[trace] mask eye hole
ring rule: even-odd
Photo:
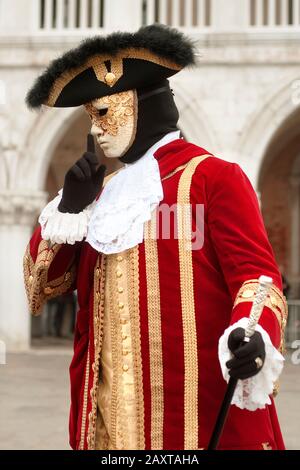
[[[101,116],[101,117],[106,115],[108,111],[108,108],[102,108],[104,109],[99,109],[98,111],[98,115]]]

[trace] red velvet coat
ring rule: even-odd
[[[274,346],[280,347],[286,315],[280,275],[274,259],[274,255],[266,234],[256,195],[247,177],[237,164],[227,162],[212,155],[194,167],[190,175],[189,201],[193,208],[193,222],[195,226],[195,204],[204,204],[204,243],[201,249],[191,251],[190,284],[185,284],[184,267],[178,239],[174,236],[169,239],[158,238],[155,242],[156,258],[156,278],[150,279],[146,261],[149,251],[145,242],[136,247],[138,259],[137,325],[139,329],[139,348],[136,361],[140,376],[139,428],[141,436],[139,448],[183,449],[189,446],[201,449],[207,446],[226,387],[222,377],[217,354],[218,340],[228,326],[242,317],[249,315],[253,291],[247,289],[247,281],[254,280],[254,284],[261,274],[271,276],[276,286],[268,305],[264,309],[260,323],[269,334]],[[101,346],[94,340],[101,330],[95,331],[99,317],[95,318],[95,302],[97,297],[100,311],[103,304],[95,286],[105,267],[105,258],[84,241],[73,245],[52,245],[41,240],[40,229],[37,229],[30,242],[25,259],[25,277],[28,296],[33,313],[37,313],[45,300],[77,286],[79,307],[74,344],[74,356],[70,367],[71,389],[70,440],[72,448],[94,448],[95,405],[97,368]],[[273,401],[271,406],[252,412],[231,407],[219,449],[283,449],[284,446]],[[163,183],[164,199],[162,203],[172,205],[178,201],[180,180],[187,165],[193,158],[209,152],[183,140],[176,140],[160,148],[155,155],[158,162]],[[161,339],[160,361],[161,373],[161,390],[156,389],[158,371],[152,368],[155,353],[151,329],[151,301],[155,301],[159,309],[159,332]],[[151,292],[151,282],[157,282],[156,293]],[[187,308],[192,300],[193,316]],[[190,289],[188,296],[184,286]]]

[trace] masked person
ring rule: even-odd
[[[39,219],[40,225],[30,241],[24,260],[25,283],[31,310],[37,315],[47,299],[77,288],[79,305],[74,344],[74,355],[70,368],[71,389],[70,444],[75,449],[201,449],[207,446],[226,387],[225,379],[230,375],[240,379],[220,444],[220,449],[284,449],[272,395],[274,384],[282,368],[281,348],[286,315],[286,306],[279,273],[265,230],[255,193],[248,179],[237,164],[225,161],[181,138],[177,125],[178,113],[167,79],[185,67],[195,64],[195,50],[191,41],[176,30],[153,24],[133,33],[114,33],[108,36],[89,39],[50,64],[49,68],[39,77],[27,97],[27,103],[34,109],[42,105],[58,107],[84,106],[91,119],[93,135],[107,157],[119,159],[124,165],[120,170],[104,179],[105,167],[97,162],[92,136],[88,137],[87,151],[66,173],[63,191],[43,209]],[[272,277],[274,283],[255,334],[246,345],[241,345],[260,274]]]

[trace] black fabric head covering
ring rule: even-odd
[[[37,79],[33,86],[27,94],[26,101],[30,108],[38,108],[42,105],[54,107],[71,107],[86,104],[94,99],[128,90],[139,89],[155,85],[175,74],[186,66],[195,64],[195,46],[190,39],[177,30],[163,25],[156,24],[140,28],[136,33],[117,32],[106,36],[98,36],[86,39],[78,47],[67,52],[57,59],[51,62],[49,66]]]
[[[164,80],[158,84],[142,89],[137,90],[138,100],[138,113],[136,134],[134,142],[128,150],[119,160],[125,163],[132,163],[142,157],[149,148],[157,142],[165,135],[170,132],[178,130],[177,125],[179,115],[168,81]]]

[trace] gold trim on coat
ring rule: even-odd
[[[159,272],[156,233],[156,211],[153,211],[151,220],[145,226],[145,235],[144,239],[146,268],[147,290],[148,325],[149,333],[150,367],[151,393],[151,449],[159,450],[163,449],[163,426],[164,404],[163,375],[162,335],[161,328],[160,292],[159,277]]]
[[[181,300],[184,346],[184,449],[194,450],[198,449],[198,358],[197,335],[195,311],[193,270],[192,251],[192,242],[191,238],[192,228],[191,210],[188,215],[186,208],[190,208],[190,189],[193,175],[199,163],[206,159],[210,155],[204,155],[190,160],[180,177],[177,195],[177,216],[180,274]]]
[[[162,182],[163,181],[167,179],[168,179],[173,176],[178,172],[185,169],[190,162],[192,160],[189,160],[189,161],[179,166],[169,173],[162,178]],[[206,157],[203,159],[205,159],[210,156],[214,156],[210,154],[206,154],[201,157]],[[198,158],[197,156],[196,158]]]
[[[112,381],[111,404],[110,417],[110,450],[117,450],[117,430],[118,426],[117,417],[119,408],[118,395],[118,390],[121,371],[121,365],[120,360],[122,339],[120,325],[119,325],[115,306],[117,302],[116,289],[117,291],[117,266],[116,255],[113,254],[108,257],[107,281],[110,287],[109,290],[109,304],[110,328],[112,355],[113,378]],[[122,442],[122,446],[124,447],[124,442]],[[123,436],[119,437],[123,440]]]
[[[25,287],[29,306],[31,313],[36,316],[41,313],[42,308],[45,302],[50,299],[58,296],[68,291],[71,287],[75,279],[76,273],[76,268],[73,262],[73,258],[67,271],[57,278],[50,281],[48,281],[48,271],[55,257],[63,245],[57,244],[51,245],[47,240],[42,240],[39,244],[37,257],[35,263],[33,260],[30,253],[30,245],[27,246],[23,261],[23,267]]]
[[[143,382],[142,357],[141,350],[140,312],[139,305],[139,295],[140,291],[139,280],[139,248],[137,246],[127,251],[130,260],[127,263],[127,274],[129,285],[129,307],[131,327],[131,335],[134,371],[134,383],[136,402],[137,430],[137,436],[138,440],[137,445],[137,450],[145,450],[144,415],[144,405]]]
[[[88,396],[88,388],[89,382],[90,366],[89,345],[88,346],[87,357],[85,371],[85,378],[83,396],[82,414],[81,429],[80,437],[79,450],[84,450],[85,439],[86,425],[87,414]]]
[[[287,302],[285,297],[283,294],[276,286],[272,285],[271,290],[266,300],[265,305],[272,310],[276,317],[278,321],[281,333],[281,341],[279,349],[282,353],[284,350],[284,334],[287,321],[288,313]],[[252,279],[244,282],[239,290],[235,299],[233,308],[239,304],[245,302],[249,302],[253,303],[256,291],[259,284],[259,279]]]
[[[99,253],[94,272],[94,302],[93,315],[94,337],[94,361],[92,365],[93,383],[90,393],[92,407],[88,417],[88,423],[87,442],[89,450],[94,450],[95,448],[96,427],[97,413],[97,399],[100,365],[100,355],[102,346],[103,330],[104,306],[104,295],[106,271],[106,259],[105,255],[100,255]],[[84,399],[88,399],[87,395]]]

